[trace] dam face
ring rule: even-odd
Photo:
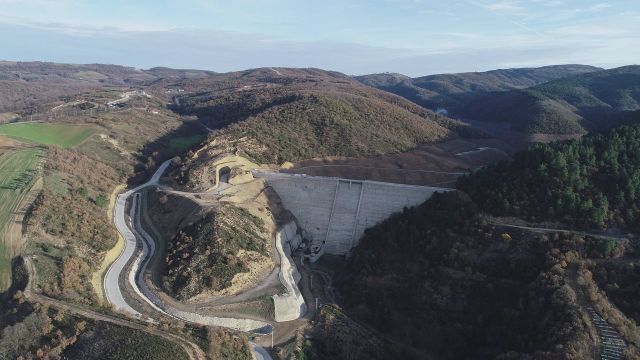
[[[338,255],[348,254],[358,243],[365,230],[404,208],[420,204],[429,198],[436,192],[450,191],[451,189],[390,183],[288,174],[259,172],[255,171],[254,176],[264,179],[278,194],[282,201],[283,206],[295,216],[300,227],[305,231],[305,236],[312,242],[312,253],[315,248],[321,251],[314,261],[323,253]]]

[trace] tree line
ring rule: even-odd
[[[472,197],[486,212],[501,216],[519,216],[532,221],[557,220],[573,226],[583,226],[602,229],[616,227],[633,230],[638,228],[640,217],[640,125],[619,127],[606,133],[589,135],[577,140],[548,144],[537,144],[517,154],[512,162],[502,162],[485,168],[475,173],[461,178],[457,186]]]

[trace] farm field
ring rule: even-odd
[[[14,124],[8,124],[0,125],[0,133],[17,140],[29,143],[48,145],[55,145],[64,148],[70,148],[80,145],[97,131],[96,127],[84,125],[63,124],[41,123],[18,123]]]
[[[40,161],[42,150],[38,148],[14,148],[16,149],[0,150],[0,234],[2,234],[13,217],[16,210],[21,203],[38,176],[37,168]],[[4,244],[5,236],[0,242],[0,291],[5,289],[8,285],[10,277],[10,261],[13,254],[8,250],[11,244]]]

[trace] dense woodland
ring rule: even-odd
[[[515,160],[490,166],[460,179],[458,186],[461,191],[435,195],[422,205],[404,211],[366,231],[360,243],[353,253],[346,268],[337,275],[336,282],[348,314],[374,328],[385,338],[404,344],[405,358],[411,358],[411,349],[425,354],[416,358],[450,359],[467,358],[493,359],[554,358],[579,359],[591,357],[594,345],[593,334],[584,319],[585,306],[593,306],[619,331],[628,343],[638,344],[639,338],[633,321],[638,321],[640,312],[634,301],[638,294],[637,248],[634,241],[559,233],[542,234],[491,224],[485,213],[523,218],[530,221],[560,221],[579,230],[617,228],[637,231],[640,218],[640,124],[586,136],[579,140],[550,144],[538,144],[515,155]],[[609,300],[623,312],[614,310]]]
[[[593,274],[593,278],[601,289],[605,292],[607,296],[615,306],[619,308],[624,314],[637,323],[640,323],[640,307],[637,300],[640,295],[640,268],[636,262],[619,262],[612,261],[595,264],[589,268]]]
[[[513,162],[493,165],[461,179],[458,184],[459,188],[467,193],[486,211],[496,215],[510,215],[523,217],[532,221],[549,220],[558,220],[570,225],[602,229],[614,227],[637,230],[640,223],[640,125],[616,128],[605,134],[590,135],[578,140],[549,144],[537,144],[517,154]]]
[[[472,358],[477,359],[549,359],[553,358],[580,359],[589,357],[593,344],[577,303],[575,290],[568,283],[564,267],[577,257],[591,255],[603,256],[600,240],[579,238],[561,234],[550,236],[500,229],[485,223],[474,204],[463,193],[452,192],[436,195],[420,206],[405,211],[368,230],[355,250],[347,267],[337,277],[337,285],[348,313],[360,321],[372,326],[385,336],[404,345],[407,352],[411,349],[424,355],[413,358],[456,359]]]
[[[299,333],[291,343],[284,344],[277,346],[274,352],[274,360],[322,360],[326,359],[339,360],[367,359],[372,360],[378,360],[398,358],[407,358],[402,348],[386,340],[370,328],[358,323],[351,318],[341,309],[337,305],[327,304],[320,307],[318,315],[315,319],[315,323],[312,329],[306,335]]]

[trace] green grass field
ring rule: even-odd
[[[202,141],[207,137],[201,134],[197,134],[190,136],[184,136],[171,139],[169,143],[169,150],[173,153],[180,153],[185,151],[193,147]]]
[[[65,148],[69,148],[78,146],[97,131],[93,126],[83,125],[63,124],[41,123],[18,123],[16,124],[8,124],[0,125],[0,134],[4,134],[12,138],[23,142],[47,145],[56,145]]]
[[[40,161],[42,150],[35,148],[27,148],[23,149],[17,149],[0,152],[0,234],[1,236],[6,225],[12,218],[14,212],[28,192],[37,176],[37,167]],[[10,257],[5,248],[4,239],[0,239],[0,273],[0,292],[7,287],[10,277]]]

